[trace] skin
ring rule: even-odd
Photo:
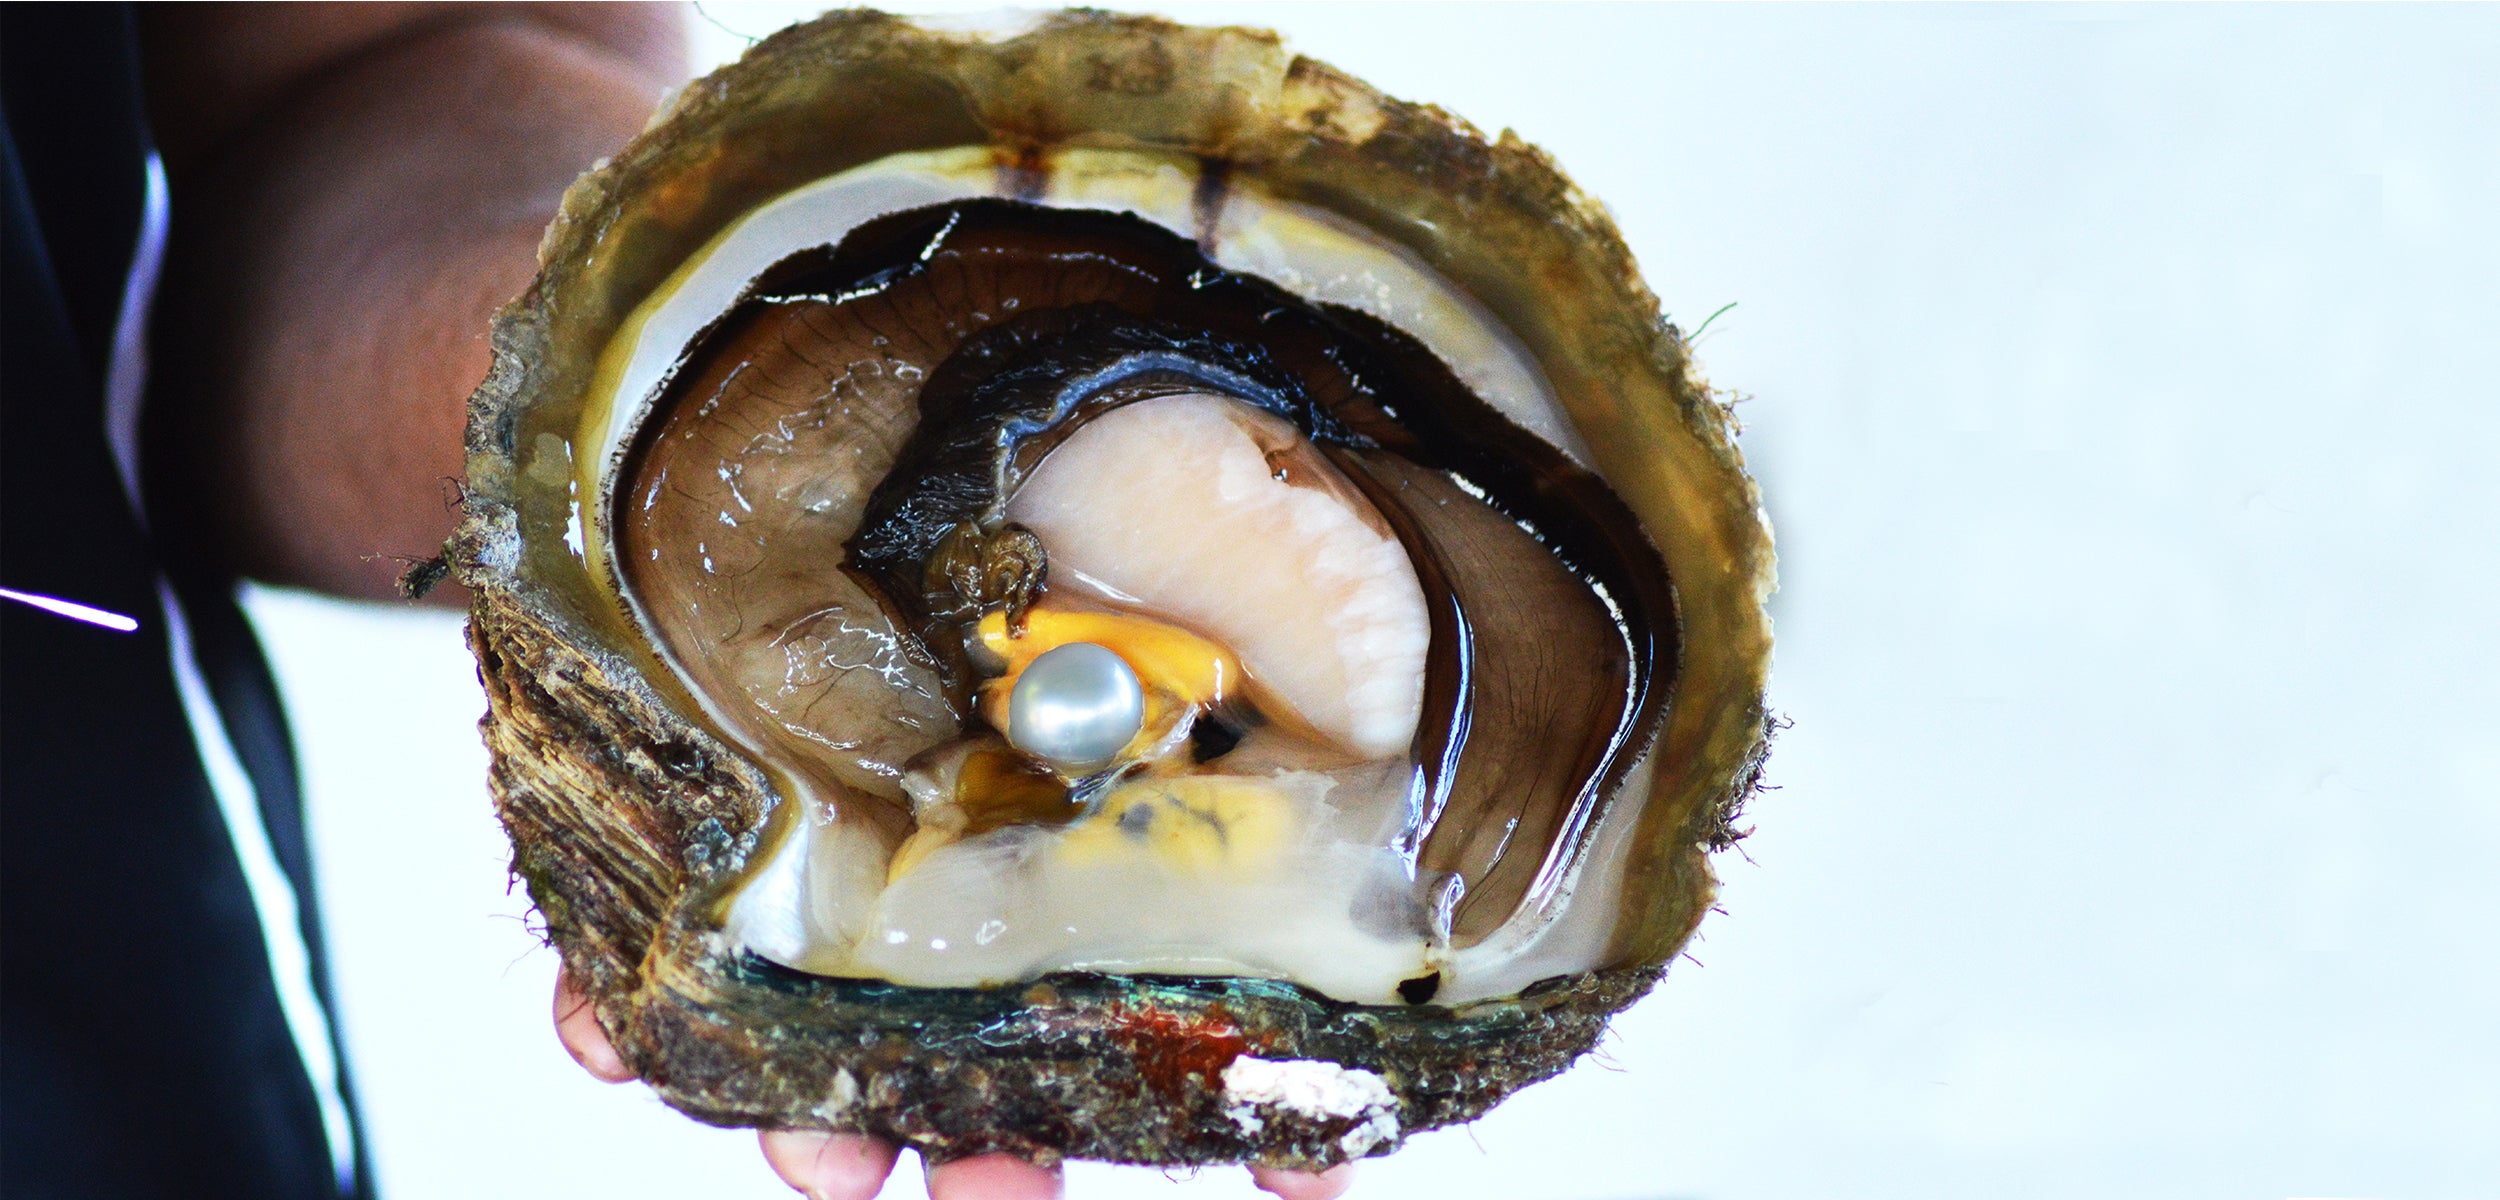
[[[148,104],[170,182],[172,236],[156,308],[153,385],[144,434],[150,517],[169,553],[225,573],[361,598],[388,599],[407,563],[435,554],[453,526],[466,398],[487,371],[489,317],[534,275],[536,243],[573,178],[640,129],[667,88],[687,78],[682,12],[671,5],[366,5],[151,7],[140,19]],[[873,1197],[897,1162],[896,1147],[857,1135],[762,1131],[762,1155],[785,1183],[817,1200]],[[1059,1171],[996,1154],[946,1163],[927,1173],[935,1200],[1036,1200],[1063,1194]],[[586,1072],[613,1084],[635,1078],[581,995],[560,980],[553,1005],[558,1038]],[[1334,1200],[1351,1180],[1347,1166],[1319,1174],[1251,1169],[1254,1183],[1285,1200]],[[434,601],[464,606],[457,588],[444,587]]]

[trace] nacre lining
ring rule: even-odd
[[[1495,934],[1460,950],[1342,917],[1407,863],[1388,851],[1400,805],[1331,803],[1347,793],[1404,799],[1411,785],[1404,761],[1275,773],[1269,792],[1302,815],[1288,873],[1264,868],[1228,881],[1227,903],[1157,904],[1151,871],[1135,863],[1049,864],[1020,878],[1039,894],[997,897],[993,907],[955,903],[1036,859],[1031,839],[1001,838],[943,848],[894,881],[883,879],[891,836],[838,818],[822,788],[750,736],[698,686],[711,724],[766,764],[787,799],[726,916],[728,937],[764,956],[802,969],[935,986],[998,983],[1048,969],[1284,976],[1350,1001],[1394,1002],[1399,982],[1438,969],[1444,1002],[1509,993],[1537,978],[1595,967],[1614,922],[1605,902],[1561,903],[1589,886],[1610,891],[1639,805],[1607,805],[1584,853],[1561,874],[1539,879],[1532,901]],[[1268,278],[1298,294],[1371,312],[1418,338],[1488,403],[1578,460],[1587,458],[1532,361],[1466,297],[1396,248],[1332,217],[1234,187],[1210,220],[1191,165],[1122,151],[1072,151],[1054,163],[1038,196],[1029,173],[1007,180],[983,151],[949,151],[897,156],[791,192],[732,224],[643,305],[610,345],[574,451],[576,548],[646,629],[651,617],[608,567],[616,535],[606,526],[621,467],[662,380],[690,342],[763,267],[889,211],[971,196],[1007,194],[1053,206],[1126,210],[1198,239],[1218,263]],[[1009,913],[1046,914],[1056,930],[1002,920]],[[1642,795],[1647,770],[1638,770],[1623,790]],[[1191,797],[1164,795],[1135,801],[1187,805]]]

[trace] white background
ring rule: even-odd
[[[1722,856],[1726,913],[1592,1060],[1466,1129],[1425,1135],[1365,1172],[1359,1196],[1458,1198],[2493,1196],[2500,1184],[2500,659],[2500,384],[2500,9],[1273,8],[1223,4],[1181,14],[1279,27],[1305,53],[1542,145],[1613,210],[1670,313],[1688,326],[1733,300],[1698,346],[1715,383],[1746,394],[1744,448],[1768,495],[1782,554],[1774,702],[1789,717],[1744,855]],[[547,1033],[552,954],[537,947],[484,792],[478,692],[455,619],[257,591],[250,600],[296,712],[349,1045],[389,1197],[782,1196],[745,1134],[698,1128],[635,1087],[607,1089],[578,1074]],[[1077,1166],[1073,1196],[1247,1196],[1237,1171],[1169,1183],[1154,1171]],[[763,34],[801,9],[709,5],[718,27]],[[707,65],[743,42],[698,21]],[[920,1194],[908,1166],[887,1194]]]

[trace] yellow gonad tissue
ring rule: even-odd
[[[1142,780],[1127,784],[1106,798],[1100,811],[1069,829],[1058,851],[1068,862],[1089,865],[1146,860],[1177,872],[1238,877],[1258,875],[1285,852],[1296,823],[1293,802],[1266,781],[1238,776],[1201,775]]]

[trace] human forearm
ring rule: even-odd
[[[175,175],[174,243],[158,312],[149,487],[160,527],[190,552],[252,576],[359,596],[387,596],[403,561],[432,553],[450,527],[450,480],[459,477],[462,401],[487,368],[485,333],[492,311],[528,283],[538,237],[569,180],[640,127],[664,88],[682,73],[674,37],[586,35],[578,13],[552,24],[524,11],[428,14],[279,85],[227,89],[268,98],[249,115],[231,122],[193,121],[199,141],[166,147]]]

